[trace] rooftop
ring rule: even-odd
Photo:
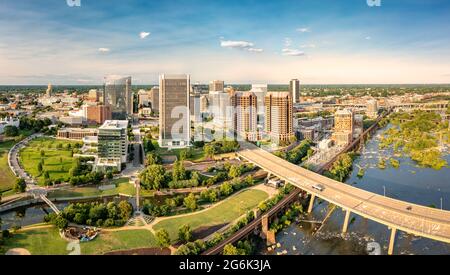
[[[104,123],[99,129],[107,130],[108,129],[126,129],[128,126],[128,121],[126,120],[108,120],[104,122]]]

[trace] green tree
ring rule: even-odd
[[[4,135],[7,137],[14,137],[18,136],[20,132],[19,133],[19,129],[15,126],[13,126],[9,125],[4,128]]]
[[[68,222],[65,218],[60,215],[59,215],[55,218],[54,222],[55,226],[59,229],[61,229],[59,230],[65,229],[67,228],[69,223]]]
[[[37,166],[37,169],[39,173],[42,173],[43,169],[43,167],[42,162],[39,162]]]
[[[156,236],[158,244],[161,248],[164,248],[169,246],[171,241],[170,238],[169,234],[166,229],[162,229],[156,232]]]
[[[218,201],[218,192],[217,194],[216,190],[211,190],[209,193],[209,194],[208,198],[211,203],[214,203]]]
[[[127,220],[131,217],[133,210],[133,209],[130,203],[126,201],[122,201],[118,204],[119,214],[120,218],[123,220]]]
[[[231,178],[235,178],[239,177],[242,173],[241,167],[237,165],[232,165],[230,168],[229,173],[229,177]]]
[[[163,163],[161,158],[158,154],[154,153],[150,153],[146,155],[146,159],[147,165],[155,165]]]
[[[187,175],[186,172],[184,165],[182,161],[176,161],[174,164],[172,172],[172,177],[174,182],[175,181],[186,180]]]
[[[108,180],[112,180],[113,178],[114,177],[112,172],[110,171],[108,171],[106,175],[106,177]]]
[[[44,179],[49,179],[50,177],[49,173],[47,170],[43,173],[44,175]]]
[[[165,181],[165,170],[163,166],[161,165],[150,165],[141,173],[139,177],[141,181],[141,183],[145,188],[154,190],[158,190],[164,187]]]
[[[192,240],[192,231],[189,225],[184,225],[180,227],[178,233],[178,237],[181,242],[188,242]]]
[[[186,150],[182,150],[180,153],[180,161],[182,161],[187,160],[188,156],[187,157],[187,152]]]
[[[18,178],[20,179],[17,179],[13,189],[15,193],[21,193],[25,192],[26,188],[26,183],[24,179],[22,178]]]
[[[44,150],[40,150],[40,155],[41,157],[45,157],[45,151]]]
[[[220,187],[220,191],[221,195],[225,196],[225,197],[230,195],[231,193],[232,195],[233,189],[233,188],[231,184],[227,182],[223,184]]]
[[[210,159],[214,158],[215,154],[216,154],[216,150],[214,146],[210,144],[204,146],[204,153],[206,157],[206,158],[210,158]]]
[[[198,206],[197,205],[197,201],[195,195],[192,193],[190,193],[185,199],[184,197],[183,203],[186,208],[192,211],[196,210]]]
[[[228,244],[224,247],[223,251],[223,255],[229,255],[227,256],[234,255],[242,255],[242,254],[239,249],[232,245],[233,244]]]
[[[253,186],[255,182],[253,176],[250,175],[245,178],[245,182],[247,186]]]

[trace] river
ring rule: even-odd
[[[428,168],[421,168],[408,158],[397,158],[400,162],[400,167],[396,169],[390,166],[389,161],[385,170],[378,169],[379,156],[392,156],[392,150],[378,150],[379,135],[384,130],[379,130],[374,137],[366,145],[361,155],[354,163],[354,170],[346,182],[356,187],[382,195],[386,192],[386,196],[426,206],[441,208],[441,197],[443,209],[450,210],[450,168],[444,168],[440,170],[435,170]],[[353,255],[364,254],[368,242],[377,242],[382,247],[382,254],[387,254],[390,232],[387,227],[356,215],[352,214],[347,234],[342,236],[341,232],[344,218],[342,209],[337,208],[313,237],[312,227],[318,228],[320,224],[313,225],[309,223],[294,224],[277,234],[277,241],[282,245],[269,253],[264,243],[258,245],[258,254],[316,255],[320,254]],[[413,254],[418,255],[439,254],[450,255],[450,245],[432,240],[412,236],[403,232],[398,232],[395,244],[394,254]],[[324,202],[316,205],[312,214],[302,219],[321,221],[326,216],[328,203]],[[362,178],[358,178],[359,167],[365,168],[365,174]],[[445,158],[450,164],[450,155],[446,154]]]

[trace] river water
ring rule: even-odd
[[[426,206],[433,206],[441,209],[441,197],[443,209],[450,210],[450,168],[444,168],[439,171],[427,168],[421,168],[408,158],[397,158],[400,162],[400,168],[391,168],[387,160],[387,167],[384,171],[377,167],[380,156],[387,157],[393,155],[391,150],[380,151],[378,147],[380,130],[366,145],[360,157],[355,161],[354,170],[346,182],[356,187],[382,195],[386,192],[386,196]],[[377,223],[352,214],[347,234],[343,236],[341,232],[345,213],[338,207],[323,225],[313,236],[313,232],[322,225],[302,222],[298,224],[294,224],[277,234],[277,240],[282,246],[270,252],[262,242],[258,246],[258,254],[274,254],[305,255],[322,254],[351,255],[366,254],[366,247],[369,242],[376,242],[381,246],[382,254],[387,254],[390,232],[386,226]],[[450,245],[428,239],[415,237],[402,232],[398,232],[395,244],[394,254],[413,254],[418,255],[439,254],[450,255]],[[323,202],[316,205],[311,216],[301,217],[305,220],[322,221],[327,214],[328,202]],[[357,175],[360,167],[366,168],[365,175],[360,179]],[[450,164],[450,155],[446,154],[445,158]]]

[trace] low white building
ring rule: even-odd
[[[20,120],[15,118],[10,117],[6,117],[2,119],[0,119],[0,134],[3,134],[6,127],[8,126],[12,126],[19,127],[20,125]]]
[[[326,151],[330,149],[333,145],[333,141],[330,139],[325,139],[321,141],[320,141],[318,145],[319,149],[322,151]]]

